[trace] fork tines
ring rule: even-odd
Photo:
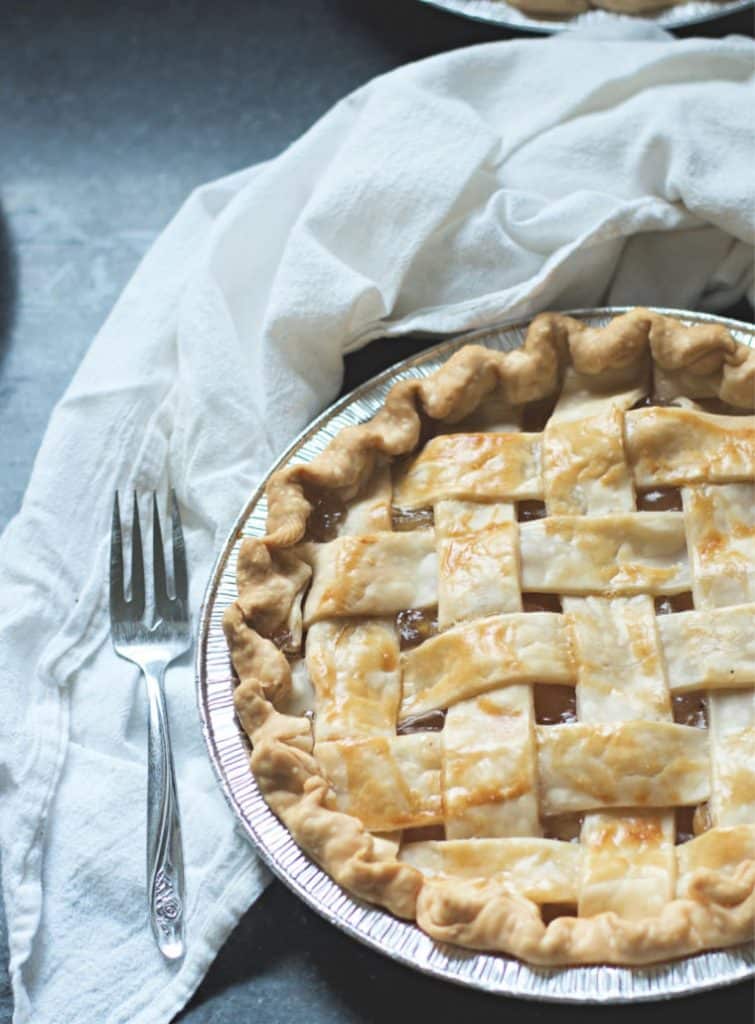
[[[173,596],[169,593],[162,532],[157,497],[154,491],[152,501],[153,531],[153,576],[155,611],[157,617],[167,621],[185,619],[187,615],[188,579],[186,552],[179,510],[175,491],[171,490],[170,497],[173,574]],[[118,492],[116,491],[113,505],[110,560],[110,606],[111,618],[137,620],[142,618],[145,608],[145,580],[142,535],[137,494],[133,495],[132,551],[131,559],[130,597],[126,598],[125,575],[123,551],[123,533]]]

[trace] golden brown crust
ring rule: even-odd
[[[536,17],[559,16],[570,17],[589,10],[590,6],[587,0],[511,0],[513,6]]]
[[[495,883],[426,880],[418,899],[417,920],[420,927],[437,940],[488,951],[506,952],[539,965],[608,963],[640,965],[752,939],[755,878],[755,862],[743,862],[732,878],[702,868],[697,874],[688,899],[670,901],[657,917],[628,920],[609,912],[586,918],[560,917],[546,926],[532,904]]]
[[[672,6],[682,0],[588,0],[539,0],[509,0],[513,6],[536,17],[570,17],[591,10],[604,10],[633,15],[640,15]]]
[[[328,491],[347,502],[373,471],[377,455],[392,458],[411,452],[419,442],[422,414],[451,423],[467,417],[497,387],[513,405],[554,394],[568,365],[589,377],[608,379],[651,358],[667,378],[669,388],[690,397],[713,396],[741,408],[751,408],[755,399],[755,352],[736,342],[722,325],[683,326],[678,320],[637,308],[597,330],[561,314],[545,313],[532,320],[523,348],[504,353],[473,344],[460,349],[433,376],[399,382],[390,391],[381,410],[367,423],[341,431],[322,454],[308,464],[285,467],[268,482],[268,535],[243,541],[238,560],[239,599],[225,612],[224,627],[239,685],[234,695],[238,716],[253,745],[251,766],[267,802],[303,848],[346,889],[417,923],[432,937],[473,948],[507,952],[538,964],[593,963],[643,964],[752,938],[755,860],[747,859],[731,874],[700,868],[689,877],[684,898],[669,902],[658,917],[629,921],[607,912],[588,918],[562,917],[545,926],[535,905],[495,881],[463,882],[424,877],[368,832],[357,818],[330,809],[329,789],[313,753],[313,734],[310,719],[279,712],[291,690],[291,672],[286,658],[268,637],[285,633],[284,647],[298,648],[301,640],[301,598],[312,570],[290,549],[302,539],[311,507],[307,490]]]
[[[661,369],[685,374],[691,382],[687,394],[695,398],[695,382],[705,382],[704,397],[709,395],[708,379],[714,375],[715,396],[732,405],[752,409],[755,390],[755,352],[735,341],[724,327],[718,324],[687,326],[672,318],[640,308],[615,318],[604,328],[591,328],[572,318],[554,313],[541,313],[531,322],[523,348],[505,353],[473,344],[460,349],[437,372],[427,378],[398,382],[387,396],[383,409],[369,422],[342,430],[323,453],[307,464],[287,467],[272,476],[266,490],[269,505],[266,545],[270,549],[288,548],[302,538],[311,506],[303,491],[307,484],[335,491],[346,501],[372,469],[376,452],[393,458],[411,451],[417,444],[421,424],[420,410],[432,418],[453,422],[469,414],[500,382],[511,405],[536,400],[555,392],[566,364],[591,377],[637,364],[649,354]]]

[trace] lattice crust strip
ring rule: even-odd
[[[552,513],[575,514],[573,531],[558,534],[568,546],[563,554],[552,551],[558,564],[590,550],[595,568],[610,575],[610,589],[588,584],[587,591],[635,593],[636,598],[564,597],[563,608],[572,617],[577,668],[577,712],[585,738],[570,733],[567,739],[574,760],[603,793],[607,766],[617,750],[622,761],[621,786],[632,788],[632,797],[619,801],[626,807],[637,807],[635,814],[595,813],[585,815],[579,839],[584,850],[578,907],[581,917],[611,911],[629,919],[657,914],[672,897],[674,882],[674,812],[644,808],[669,808],[689,801],[677,799],[679,788],[699,784],[701,801],[708,786],[708,755],[706,737],[694,729],[685,735],[685,749],[675,748],[677,727],[670,726],[670,702],[651,597],[664,586],[670,594],[689,589],[688,561],[681,514],[637,512],[632,466],[625,448],[624,414],[637,398],[633,388],[608,397],[595,396],[580,417],[580,383],[575,372],[567,369],[564,386],[544,435],[545,499],[549,517],[541,521],[546,531],[553,526]],[[617,721],[632,731],[629,741],[601,745],[594,740]],[[651,768],[656,799],[648,799],[648,782],[635,779],[636,764]],[[679,776],[665,793],[661,779],[674,773],[674,765]],[[546,545],[539,546],[546,571],[552,574]],[[576,593],[562,574],[561,594]],[[573,572],[579,573],[579,556]]]
[[[721,485],[702,484],[683,489],[682,493],[694,579],[693,590],[696,609],[726,608],[732,625],[737,617],[747,619],[747,612],[730,606],[755,599],[755,486],[751,481]],[[736,825],[755,821],[755,692],[751,689],[738,692],[717,690],[708,694],[713,784],[709,811],[713,825]],[[753,645],[753,619],[750,615],[749,623],[738,643],[734,643],[744,655],[746,664]],[[738,651],[730,662],[732,682],[747,669],[738,672]],[[709,652],[715,641],[711,639],[703,648]]]
[[[547,612],[516,612],[476,620],[455,626],[402,655],[403,694],[400,712],[401,719],[435,709],[451,707],[460,701],[501,687],[519,683],[574,684],[575,668],[564,616]]]
[[[589,705],[594,693],[610,699],[610,714],[616,718],[641,717],[641,711],[653,706],[658,714],[670,714],[669,694],[705,689],[751,689],[755,671],[755,641],[752,628],[755,612],[753,603],[707,612],[686,612],[655,618],[650,598],[638,596],[609,601],[592,596],[584,600],[585,611],[567,602],[568,616],[549,612],[510,613],[459,624],[400,655],[392,623],[346,619],[314,624],[309,632],[310,670],[319,700],[318,721],[322,723],[329,717],[328,704],[333,699],[340,716],[344,701],[356,695],[335,696],[333,687],[365,687],[364,704],[358,704],[369,719],[380,713],[382,732],[395,733],[394,704],[399,703],[398,720],[454,705],[461,700],[513,684],[576,685],[579,666],[583,674],[591,673],[592,694],[583,686],[579,700],[591,719]],[[626,650],[633,643],[646,646],[641,661],[617,660],[617,651]],[[353,713],[340,727],[344,735],[363,728]],[[329,652],[338,643],[343,660],[335,661]],[[317,683],[328,668],[335,681]],[[656,683],[664,663],[668,682]],[[372,682],[362,679],[370,671],[379,673]],[[377,652],[383,661],[377,662],[369,652]]]
[[[334,790],[337,808],[360,817],[370,829],[381,831],[438,823],[455,815],[466,805],[496,802],[498,813],[506,812],[505,805],[531,791],[539,778],[539,810],[545,816],[580,812],[596,808],[696,806],[710,797],[708,740],[705,731],[672,723],[634,721],[609,725],[588,724],[536,727],[535,734],[537,766],[531,765],[532,750],[527,721],[527,709],[518,696],[525,688],[513,687],[479,700],[480,713],[490,715],[490,731],[481,734],[476,727],[480,722],[462,707],[449,737],[433,732],[400,736],[318,742],[314,750]],[[533,806],[535,824],[528,820],[528,833],[537,832],[537,804]],[[508,834],[524,834],[517,827]],[[509,778],[501,784],[501,771]],[[441,784],[441,767],[446,781]]]
[[[435,938],[514,953],[534,962],[644,962],[745,939],[752,932],[755,865],[755,422],[751,416],[707,410],[691,399],[714,397],[739,408],[751,408],[755,397],[755,356],[718,327],[691,328],[639,309],[598,330],[554,314],[534,320],[523,350],[505,354],[477,347],[463,349],[432,377],[397,384],[372,422],[343,431],[322,457],[284,470],[269,481],[268,538],[244,541],[239,560],[239,599],[226,616],[226,630],[237,674],[236,711],[253,742],[252,767],[268,801],[304,847],[345,887],[417,922]],[[671,702],[705,690],[711,729],[674,722]],[[535,694],[569,694],[575,699],[560,724],[537,724]],[[695,807],[696,838],[675,846],[675,814]],[[553,904],[574,909],[550,924],[538,912]],[[559,392],[557,401],[541,415],[531,403]],[[642,399],[652,393],[679,404],[647,407]],[[417,446],[429,422],[435,435]]]
[[[506,689],[482,691],[474,689],[449,705],[442,738],[442,794],[446,838],[451,840],[474,836],[539,835],[534,702],[531,688],[514,676]],[[520,588],[519,547],[514,504],[500,500],[486,504],[446,498],[433,505],[439,555],[438,627],[445,630],[457,622],[473,626],[489,614],[519,613],[522,608]],[[459,439],[486,437],[517,440],[523,437],[513,417],[509,432],[490,435],[457,435]],[[506,457],[499,463],[498,470],[505,473]],[[406,700],[411,686],[407,684],[402,693]]]
[[[493,879],[503,887],[510,886],[538,904],[576,904],[580,894],[581,880],[586,870],[584,861],[594,855],[589,848],[572,843],[530,837],[526,838],[495,838],[417,842],[403,846],[399,855],[401,860],[416,867],[429,877],[473,880],[481,878]],[[670,845],[660,851],[650,830],[639,826],[638,820],[617,815],[608,839],[616,843],[614,870],[603,878],[613,887],[617,879],[626,879],[629,890],[655,861],[660,876],[676,872],[676,894],[680,899],[687,895],[696,873],[701,869],[719,872],[728,877],[735,876],[744,861],[755,857],[755,825],[742,825],[705,833],[676,848]],[[621,904],[625,914],[633,909],[622,899],[622,893],[611,892],[609,896]]]

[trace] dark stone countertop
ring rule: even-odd
[[[29,0],[3,7],[0,73],[0,167],[0,529],[18,509],[48,417],[100,325],[146,249],[194,186],[277,154],[342,96],[375,75],[409,61],[468,44],[512,37],[516,33],[459,19],[409,0],[387,3],[383,0],[186,0],[123,2]],[[275,881],[237,927],[181,1020],[206,1024],[252,1020],[259,1022],[377,1021],[414,1016],[475,1021],[513,1012],[518,1021],[624,1018],[640,1011],[649,1022],[719,1012],[735,1021],[751,1017],[752,989],[744,985],[672,1003],[602,1010],[531,1004],[478,994],[423,977],[357,944],[324,922]],[[377,343],[348,359],[347,386],[353,386],[397,357],[396,341],[389,354]],[[749,12],[678,33],[684,35],[751,34],[752,20]],[[11,1020],[4,927],[0,926],[0,1022]],[[420,346],[408,340],[399,344],[401,356]]]

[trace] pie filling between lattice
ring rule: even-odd
[[[535,318],[523,349],[508,353],[465,346],[431,377],[398,383],[372,422],[342,431],[322,456],[270,478],[268,537],[243,541],[238,562],[238,598],[224,617],[237,678],[236,711],[253,744],[252,767],[264,796],[301,845],[350,891],[417,922],[432,936],[476,948],[508,952],[537,963],[643,963],[751,939],[755,869],[755,468],[755,355],[718,325],[691,326],[638,309],[599,330],[554,313]]]

